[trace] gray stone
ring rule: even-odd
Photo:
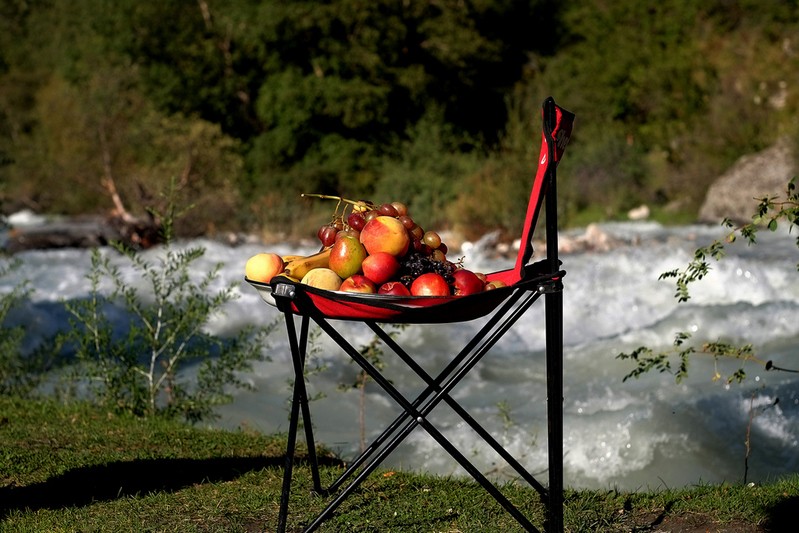
[[[723,175],[716,179],[709,189],[698,216],[701,222],[718,223],[726,217],[736,222],[742,223],[749,222],[759,203],[759,199],[768,196],[783,196],[788,182],[797,172],[797,166],[793,153],[791,139],[783,137],[772,146],[760,152],[743,156],[730,167]]]

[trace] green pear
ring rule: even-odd
[[[356,236],[347,236],[339,237],[332,247],[328,267],[336,273],[340,278],[345,279],[353,275],[361,272],[362,264],[367,255],[366,249]]]

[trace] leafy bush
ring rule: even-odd
[[[24,327],[20,325],[16,326],[11,326],[7,324],[8,315],[11,309],[18,305],[31,292],[27,282],[13,288],[10,292],[0,293],[0,394],[24,393],[30,390],[34,384],[30,381],[37,374],[29,372],[27,360],[21,354],[21,347],[24,334]],[[0,266],[0,278],[4,277],[21,265],[20,260],[14,260]]]
[[[146,291],[130,284],[104,254],[97,250],[92,253],[92,268],[87,276],[91,287],[88,299],[66,303],[73,325],[64,340],[74,347],[77,362],[67,375],[73,391],[83,384],[91,396],[116,410],[144,416],[162,415],[196,421],[213,416],[213,407],[231,400],[228,387],[251,388],[238,374],[251,369],[252,362],[264,359],[263,343],[273,325],[256,331],[246,328],[233,338],[223,339],[209,334],[203,329],[237,294],[234,283],[214,290],[220,264],[198,280],[193,275],[194,263],[206,253],[202,247],[179,249],[169,240],[154,263],[120,245],[114,246],[130,263],[139,279],[145,282]],[[106,314],[113,303],[120,303],[130,317],[125,335],[115,335]],[[111,281],[114,290],[106,297],[101,292],[102,281]]]

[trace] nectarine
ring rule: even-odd
[[[396,257],[401,257],[407,253],[410,243],[410,238],[407,231],[401,222],[396,218],[388,216],[377,216],[367,222],[361,231],[360,237],[360,241],[366,249],[369,255],[375,254],[378,252],[386,252]]]
[[[284,269],[284,263],[282,257],[274,253],[260,253],[249,258],[245,265],[245,276],[250,280],[263,283],[269,283],[273,277],[281,273]]]

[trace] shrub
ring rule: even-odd
[[[252,362],[264,359],[263,344],[273,325],[257,330],[246,328],[233,338],[225,339],[211,335],[204,330],[213,317],[222,312],[225,305],[237,297],[234,283],[214,290],[220,264],[197,280],[192,276],[194,263],[204,255],[205,249],[198,247],[179,249],[168,239],[157,260],[149,261],[140,254],[119,245],[114,246],[129,262],[146,289],[140,289],[128,283],[118,268],[98,249],[92,253],[92,269],[87,277],[91,285],[89,298],[65,304],[72,317],[72,326],[65,339],[75,350],[76,361],[67,376],[72,389],[81,386],[94,399],[116,410],[143,416],[163,415],[169,417],[181,417],[193,422],[212,417],[214,406],[231,401],[229,387],[248,389],[252,386],[238,375],[250,369]],[[106,313],[111,305],[120,303],[130,319],[125,334],[114,334]],[[101,294],[101,285],[104,280],[110,281],[113,289],[109,296]]]

